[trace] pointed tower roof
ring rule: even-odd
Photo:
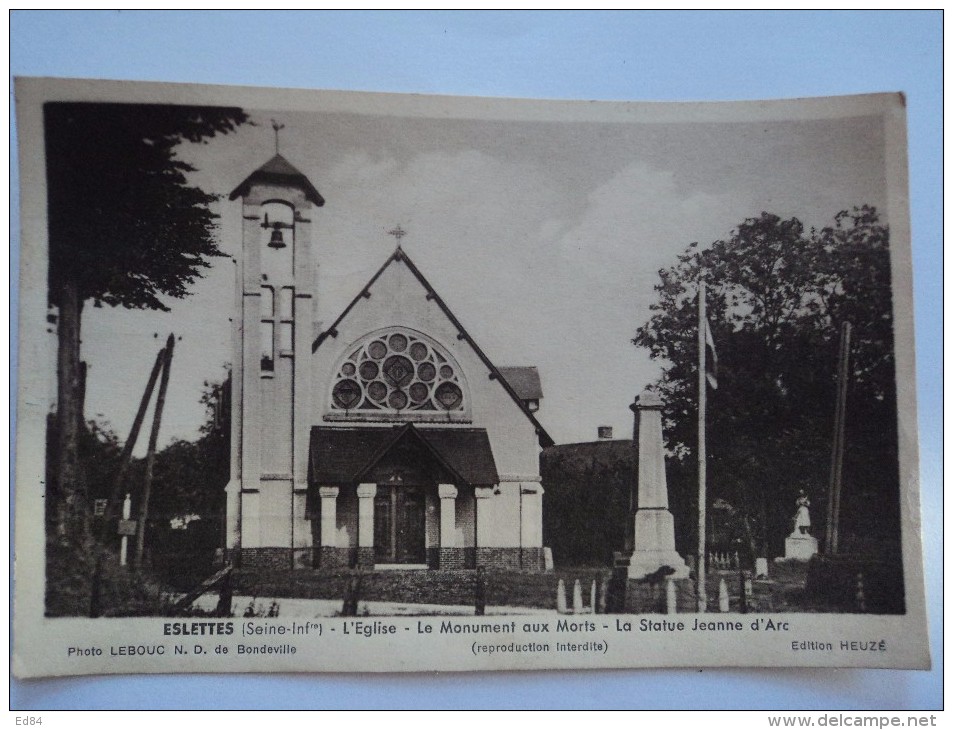
[[[435,303],[458,331],[458,338],[467,342],[478,357],[488,369],[491,379],[497,380],[511,398],[533,425],[536,431],[539,443],[543,448],[552,446],[555,442],[529,409],[515,389],[499,369],[491,361],[470,335],[402,248],[398,247],[384,263],[332,324],[312,342],[312,352],[316,351],[329,337],[337,337],[337,329],[352,310],[361,300],[370,296],[370,290],[387,268],[395,264],[405,264],[427,292],[427,298]]]
[[[272,158],[252,173],[239,185],[231,193],[228,199],[233,200],[248,193],[250,186],[254,183],[266,183],[297,186],[303,190],[307,199],[320,208],[326,202],[307,177],[279,154],[275,154]]]

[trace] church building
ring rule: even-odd
[[[543,395],[536,367],[498,367],[487,356],[399,244],[404,231],[393,230],[398,246],[341,313],[322,311],[316,265],[321,250],[318,211],[326,202],[309,180],[278,153],[241,183],[229,197],[241,200],[242,234],[233,322],[231,476],[227,488],[226,549],[233,562],[246,566],[295,568],[447,569],[483,566],[536,571],[544,568],[539,453],[553,442],[535,416]]]

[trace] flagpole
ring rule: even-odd
[[[705,433],[706,413],[706,341],[705,330],[707,326],[706,303],[706,287],[704,279],[700,277],[698,288],[698,355],[699,359],[698,374],[698,542],[696,571],[697,575],[697,591],[698,613],[705,613],[707,609],[706,574],[706,492],[707,466]]]

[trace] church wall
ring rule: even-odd
[[[518,483],[501,483],[492,496],[477,501],[477,544],[482,548],[520,546],[520,496]]]
[[[291,435],[292,419],[292,396],[291,381],[293,374],[293,359],[286,357],[280,357],[276,360],[274,377],[265,377],[260,379],[262,396],[261,401],[262,410],[265,415],[264,426],[259,434],[262,442],[261,464],[262,474],[291,475],[292,443]]]
[[[291,500],[292,496],[291,481],[287,479],[276,480],[272,479],[263,479],[260,484],[259,501],[259,527],[260,533],[259,542],[260,546],[291,547],[291,517],[292,511]]]
[[[521,510],[520,508],[522,545],[531,548],[543,548],[542,512],[543,490],[537,483],[520,484]]]
[[[393,260],[340,324],[336,336],[326,339],[315,354],[310,346],[319,329],[312,324],[322,318],[326,326],[337,313],[322,311],[318,305],[320,282],[315,282],[312,252],[311,207],[300,190],[255,183],[246,196],[242,207],[244,248],[238,274],[235,380],[237,399],[234,447],[229,503],[229,549],[241,547],[246,564],[277,568],[318,563],[327,567],[352,565],[358,552],[358,501],[354,486],[342,486],[336,502],[336,533],[332,545],[318,546],[316,525],[305,517],[310,430],[313,425],[325,424],[336,367],[353,343],[374,331],[395,325],[417,331],[435,341],[455,359],[462,374],[469,418],[448,423],[445,414],[434,414],[431,421],[415,421],[422,426],[486,429],[501,482],[477,500],[473,488],[460,485],[454,513],[454,545],[445,556],[440,549],[440,502],[435,493],[425,495],[425,541],[430,567],[460,567],[481,564],[493,567],[524,567],[526,556],[541,548],[541,494],[521,495],[521,485],[539,486],[539,444],[533,425],[477,354],[402,260]],[[262,273],[268,257],[269,286],[294,286],[294,346],[285,352],[275,348],[273,373],[262,376],[259,366],[261,317],[272,311],[262,301]],[[272,198],[288,200],[302,216],[295,216],[294,229],[286,229],[288,248],[279,251],[263,247],[269,232],[260,222]],[[388,428],[398,423],[333,420],[333,424]],[[492,329],[493,321],[473,332],[479,342]]]
[[[242,503],[241,516],[242,548],[255,548],[261,545],[260,539],[259,522],[259,508],[260,500],[258,491],[247,491],[242,493],[241,497]]]
[[[435,302],[427,299],[427,291],[403,262],[392,262],[370,289],[370,297],[360,299],[338,327],[337,336],[325,340],[311,360],[311,424],[329,423],[324,417],[330,408],[330,389],[340,361],[357,341],[374,331],[391,326],[401,326],[418,331],[434,340],[455,358],[463,373],[471,418],[465,423],[449,423],[435,419],[432,423],[448,428],[485,428],[502,483],[487,498],[475,501],[472,488],[460,491],[456,501],[457,548],[472,551],[478,543],[481,553],[470,558],[490,567],[535,569],[537,552],[541,557],[542,537],[541,497],[521,495],[521,483],[537,490],[539,479],[539,446],[535,428],[497,379],[490,379],[490,372],[468,342],[458,339],[458,331]],[[426,508],[426,537],[429,556],[439,545],[439,504],[435,496],[428,496]],[[390,428],[394,423],[334,420],[335,424],[359,423],[363,426]],[[311,435],[303,430],[297,437],[307,439]]]
[[[262,479],[259,492],[247,492],[243,493],[242,566],[275,569],[286,569],[292,567],[292,554],[289,550],[292,544],[291,526],[292,492],[290,479]],[[300,559],[310,561],[310,547]]]
[[[303,490],[295,490],[293,495],[292,536],[294,551],[294,567],[309,567],[313,564],[312,537],[312,530],[311,521],[306,518],[307,493]]]
[[[297,386],[296,380],[308,379],[314,278],[310,219],[312,204],[298,187],[262,183],[259,179],[243,194],[241,206],[229,205],[230,214],[241,214],[242,252],[236,272],[236,311],[234,330],[232,459],[227,518],[229,526],[227,547],[231,550],[241,547],[243,563],[272,567],[289,567],[294,546],[294,561],[308,565],[312,560],[310,520],[304,519],[307,482],[306,471],[293,469],[294,432],[303,430],[292,425],[310,417],[310,409],[296,413],[293,405],[305,400],[308,389]],[[280,318],[276,303],[263,309],[262,295],[266,272],[271,287],[294,287],[295,346],[285,351],[275,345],[273,373],[263,375],[260,368],[262,317]],[[272,200],[285,200],[294,208],[294,227],[284,231],[287,248],[277,251],[265,247],[270,231],[262,226],[263,216]],[[305,456],[308,447],[297,444]],[[295,477],[297,490],[291,487]]]
[[[402,326],[419,331],[437,341],[457,360],[467,381],[473,423],[458,424],[463,427],[479,427],[487,429],[498,472],[527,478],[539,475],[539,447],[534,427],[498,381],[490,379],[488,370],[467,342],[457,339],[458,332],[435,302],[426,300],[426,291],[404,263],[393,262],[370,289],[370,298],[360,300],[339,326],[337,336],[326,339],[312,358],[312,424],[326,423],[324,417],[330,407],[330,389],[338,362],[346,353],[350,345],[371,332],[389,326]],[[308,438],[308,433],[300,433],[298,438]],[[388,428],[393,424],[379,424]],[[364,423],[370,427],[378,424]]]

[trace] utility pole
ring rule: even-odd
[[[706,567],[707,471],[707,456],[705,435],[707,386],[706,377],[706,330],[707,324],[706,301],[706,288],[704,279],[700,279],[698,287],[698,324],[697,339],[699,364],[698,369],[698,542],[696,563],[697,593],[697,608],[699,613],[705,613],[707,609]]]
[[[851,331],[851,323],[845,322],[841,325],[838,370],[837,392],[829,490],[825,550],[826,554],[833,555],[838,553],[838,529],[842,483],[843,459],[845,444],[846,405],[849,374],[849,362]]]
[[[174,335],[170,334],[166,344],[158,394],[154,412],[153,422],[149,440],[146,462],[146,469],[140,501],[135,560],[135,567],[141,570],[142,564],[152,482],[156,447],[168,383],[174,347]]]
[[[115,528],[113,524],[124,489],[125,478],[146,412],[157,380],[165,358],[165,346],[158,353],[131,429],[120,456],[118,469],[110,497],[107,503],[103,521],[101,540],[104,545],[109,545]],[[129,519],[127,514],[123,519]]]

